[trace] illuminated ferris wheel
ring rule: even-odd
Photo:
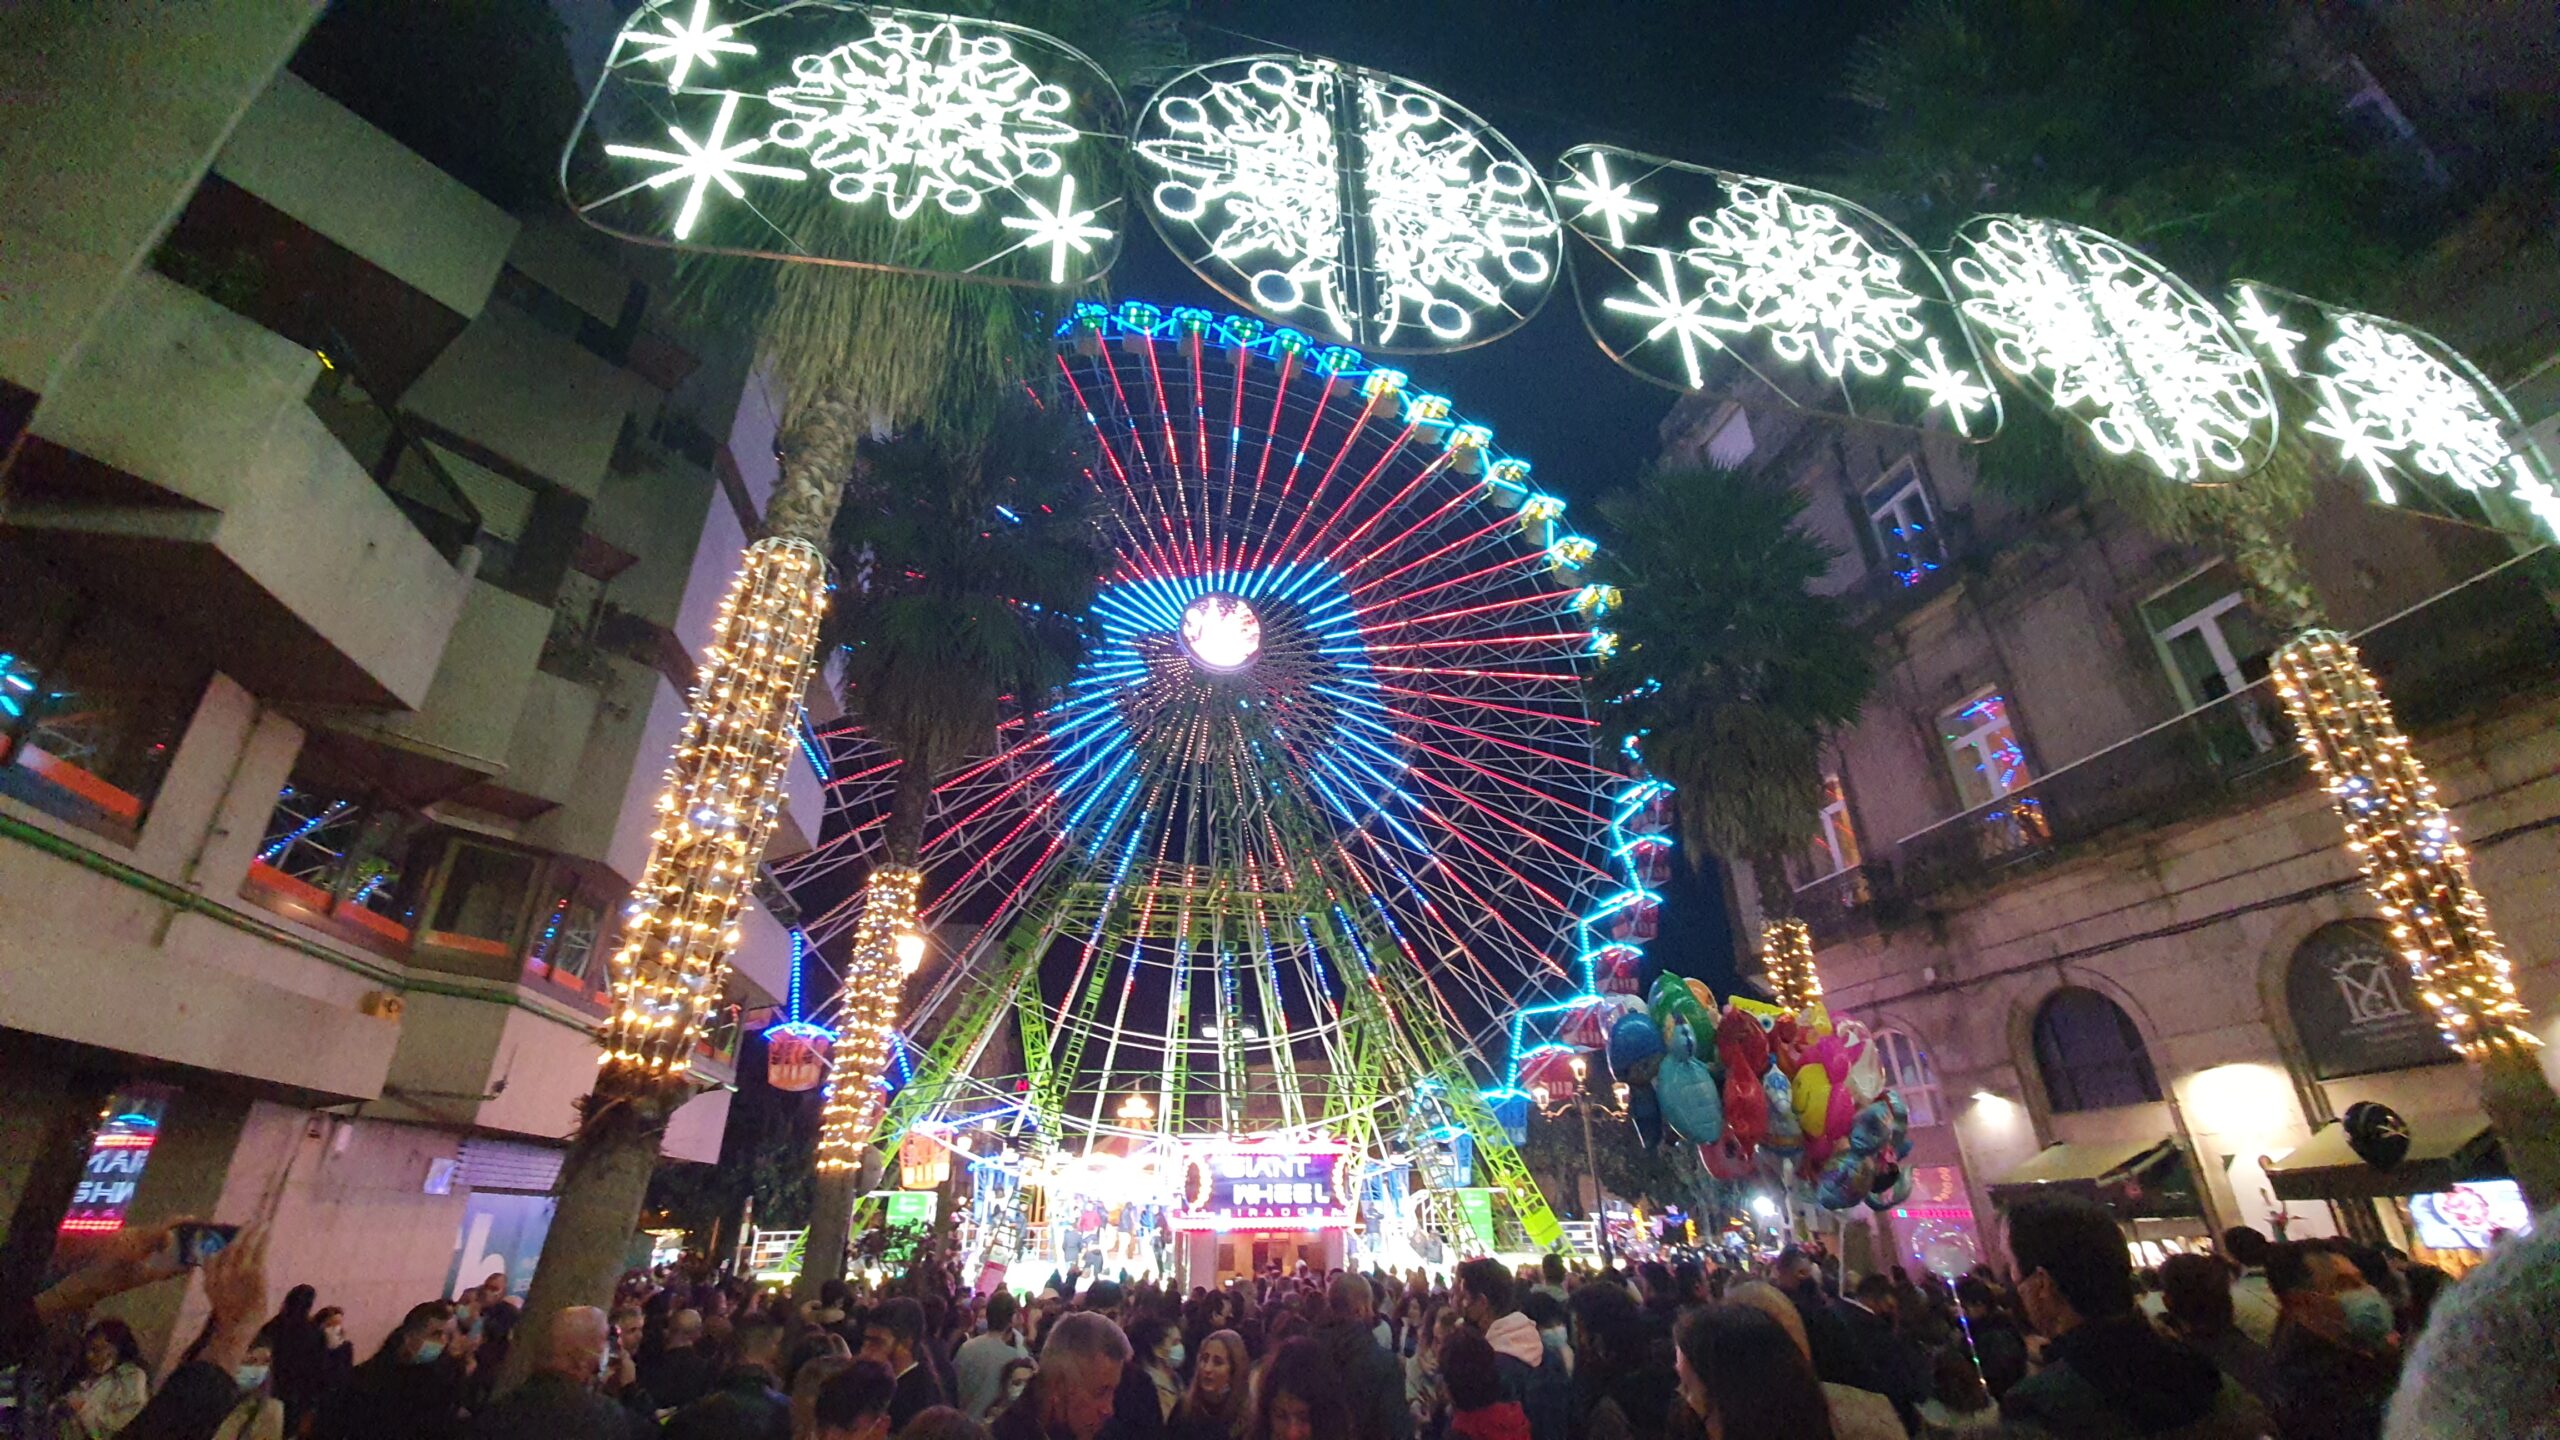
[[[1092,425],[1094,478],[1117,559],[1094,604],[1094,641],[1073,683],[1009,723],[1006,747],[941,782],[924,853],[928,925],[952,963],[915,1008],[886,1130],[1000,1114],[1029,1147],[1072,1154],[1233,1135],[1284,1136],[1409,1157],[1464,1133],[1482,1182],[1507,1188],[1530,1231],[1551,1225],[1479,1090],[1517,1064],[1524,1015],[1567,1022],[1594,997],[1593,958],[1627,930],[1628,873],[1612,842],[1627,783],[1598,755],[1579,687],[1616,596],[1582,574],[1594,552],[1521,462],[1401,373],[1254,320],[1135,304],[1083,308],[1060,332],[1056,396]],[[841,833],[788,870],[793,883],[868,861],[896,763],[851,736],[832,754]],[[851,904],[807,921],[821,945],[851,919]]]

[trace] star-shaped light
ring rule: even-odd
[[[1699,358],[1699,346],[1715,351],[1724,348],[1713,332],[1713,323],[1703,311],[1708,299],[1704,294],[1685,298],[1680,295],[1678,275],[1671,251],[1655,249],[1661,277],[1660,288],[1638,279],[1634,283],[1642,298],[1636,301],[1612,295],[1602,301],[1605,308],[1655,322],[1641,343],[1654,343],[1667,335],[1676,336],[1691,390],[1704,387]]]
[[[657,161],[671,167],[645,182],[653,190],[689,180],[691,188],[673,226],[673,236],[679,240],[687,238],[698,217],[707,187],[716,183],[737,199],[746,194],[734,177],[743,173],[795,181],[806,177],[799,169],[747,163],[741,158],[764,144],[762,137],[727,144],[725,136],[741,97],[733,91],[725,94],[712,126],[699,143],[672,125],[667,131],[682,153],[619,145],[606,146],[608,156]]]
[[[1606,153],[1593,153],[1591,173],[1587,175],[1577,168],[1571,181],[1559,187],[1556,193],[1565,198],[1581,202],[1583,207],[1576,218],[1582,220],[1598,215],[1607,228],[1611,248],[1622,248],[1625,244],[1624,225],[1658,211],[1658,204],[1634,197],[1631,184],[1616,182],[1609,176]]]
[[[1075,176],[1062,176],[1059,197],[1054,209],[1027,194],[1023,198],[1029,216],[1004,216],[1002,226],[1028,232],[1022,247],[1047,246],[1051,251],[1050,284],[1064,284],[1069,249],[1078,254],[1092,254],[1092,241],[1107,239],[1115,233],[1109,228],[1092,224],[1096,210],[1074,210]]]
[[[697,0],[690,18],[681,28],[671,16],[655,16],[663,32],[634,31],[627,37],[636,45],[655,47],[637,57],[643,63],[671,65],[667,87],[672,91],[680,88],[691,68],[697,63],[707,69],[716,69],[720,53],[754,55],[753,45],[732,38],[736,28],[733,24],[710,24],[710,0]]]
[[[1960,436],[1971,438],[1967,415],[1984,407],[1993,398],[1993,391],[1969,371],[1949,364],[1945,358],[1939,337],[1931,336],[1924,340],[1924,354],[1908,363],[1910,372],[1902,379],[1905,387],[1922,392],[1926,408],[1945,408]]]
[[[2237,301],[2231,318],[2254,345],[2276,362],[2281,372],[2291,377],[2300,374],[2296,350],[2306,338],[2304,334],[2286,326],[2280,316],[2266,306],[2258,291],[2253,286],[2235,286]]]

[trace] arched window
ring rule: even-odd
[[[2051,995],[2037,1011],[2033,1029],[2034,1049],[2052,1112],[2058,1114],[2155,1102],[2163,1098],[2157,1076],[2133,1021],[2120,1007],[2101,993],[2083,988],[2064,988]]]
[[[1927,1053],[1910,1033],[1895,1028],[1876,1031],[1873,1036],[1887,1080],[1903,1095],[1913,1127],[1933,1126],[1942,1122],[1944,1109],[1938,1077]]]

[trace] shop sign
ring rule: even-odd
[[[2441,1037],[2433,1014],[2419,1000],[2406,965],[2372,921],[2343,921],[2324,926],[2305,940],[2290,961],[2286,985],[2288,1012],[2315,1077],[2324,1080],[2451,1062],[2457,1058]]]
[[[157,1092],[119,1092],[111,1099],[106,1116],[93,1136],[82,1174],[58,1232],[67,1235],[111,1233],[120,1229],[156,1140],[167,1097]]]
[[[1357,1157],[1341,1148],[1269,1149],[1255,1148],[1204,1152],[1191,1158],[1186,1167],[1185,1208],[1172,1222],[1177,1229],[1293,1229],[1348,1226],[1357,1220],[1352,1190],[1357,1181]]]

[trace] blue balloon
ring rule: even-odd
[[[1653,1088],[1648,1084],[1632,1084],[1630,1088],[1628,1107],[1630,1121],[1641,1144],[1649,1151],[1658,1149],[1663,1141],[1663,1119]]]
[[[1664,1052],[1664,1043],[1659,1029],[1650,1015],[1641,1010],[1631,1010],[1619,1016],[1610,1032],[1608,1048],[1609,1062],[1614,1073],[1633,1084],[1648,1077],[1637,1072],[1645,1063],[1659,1058]]]

